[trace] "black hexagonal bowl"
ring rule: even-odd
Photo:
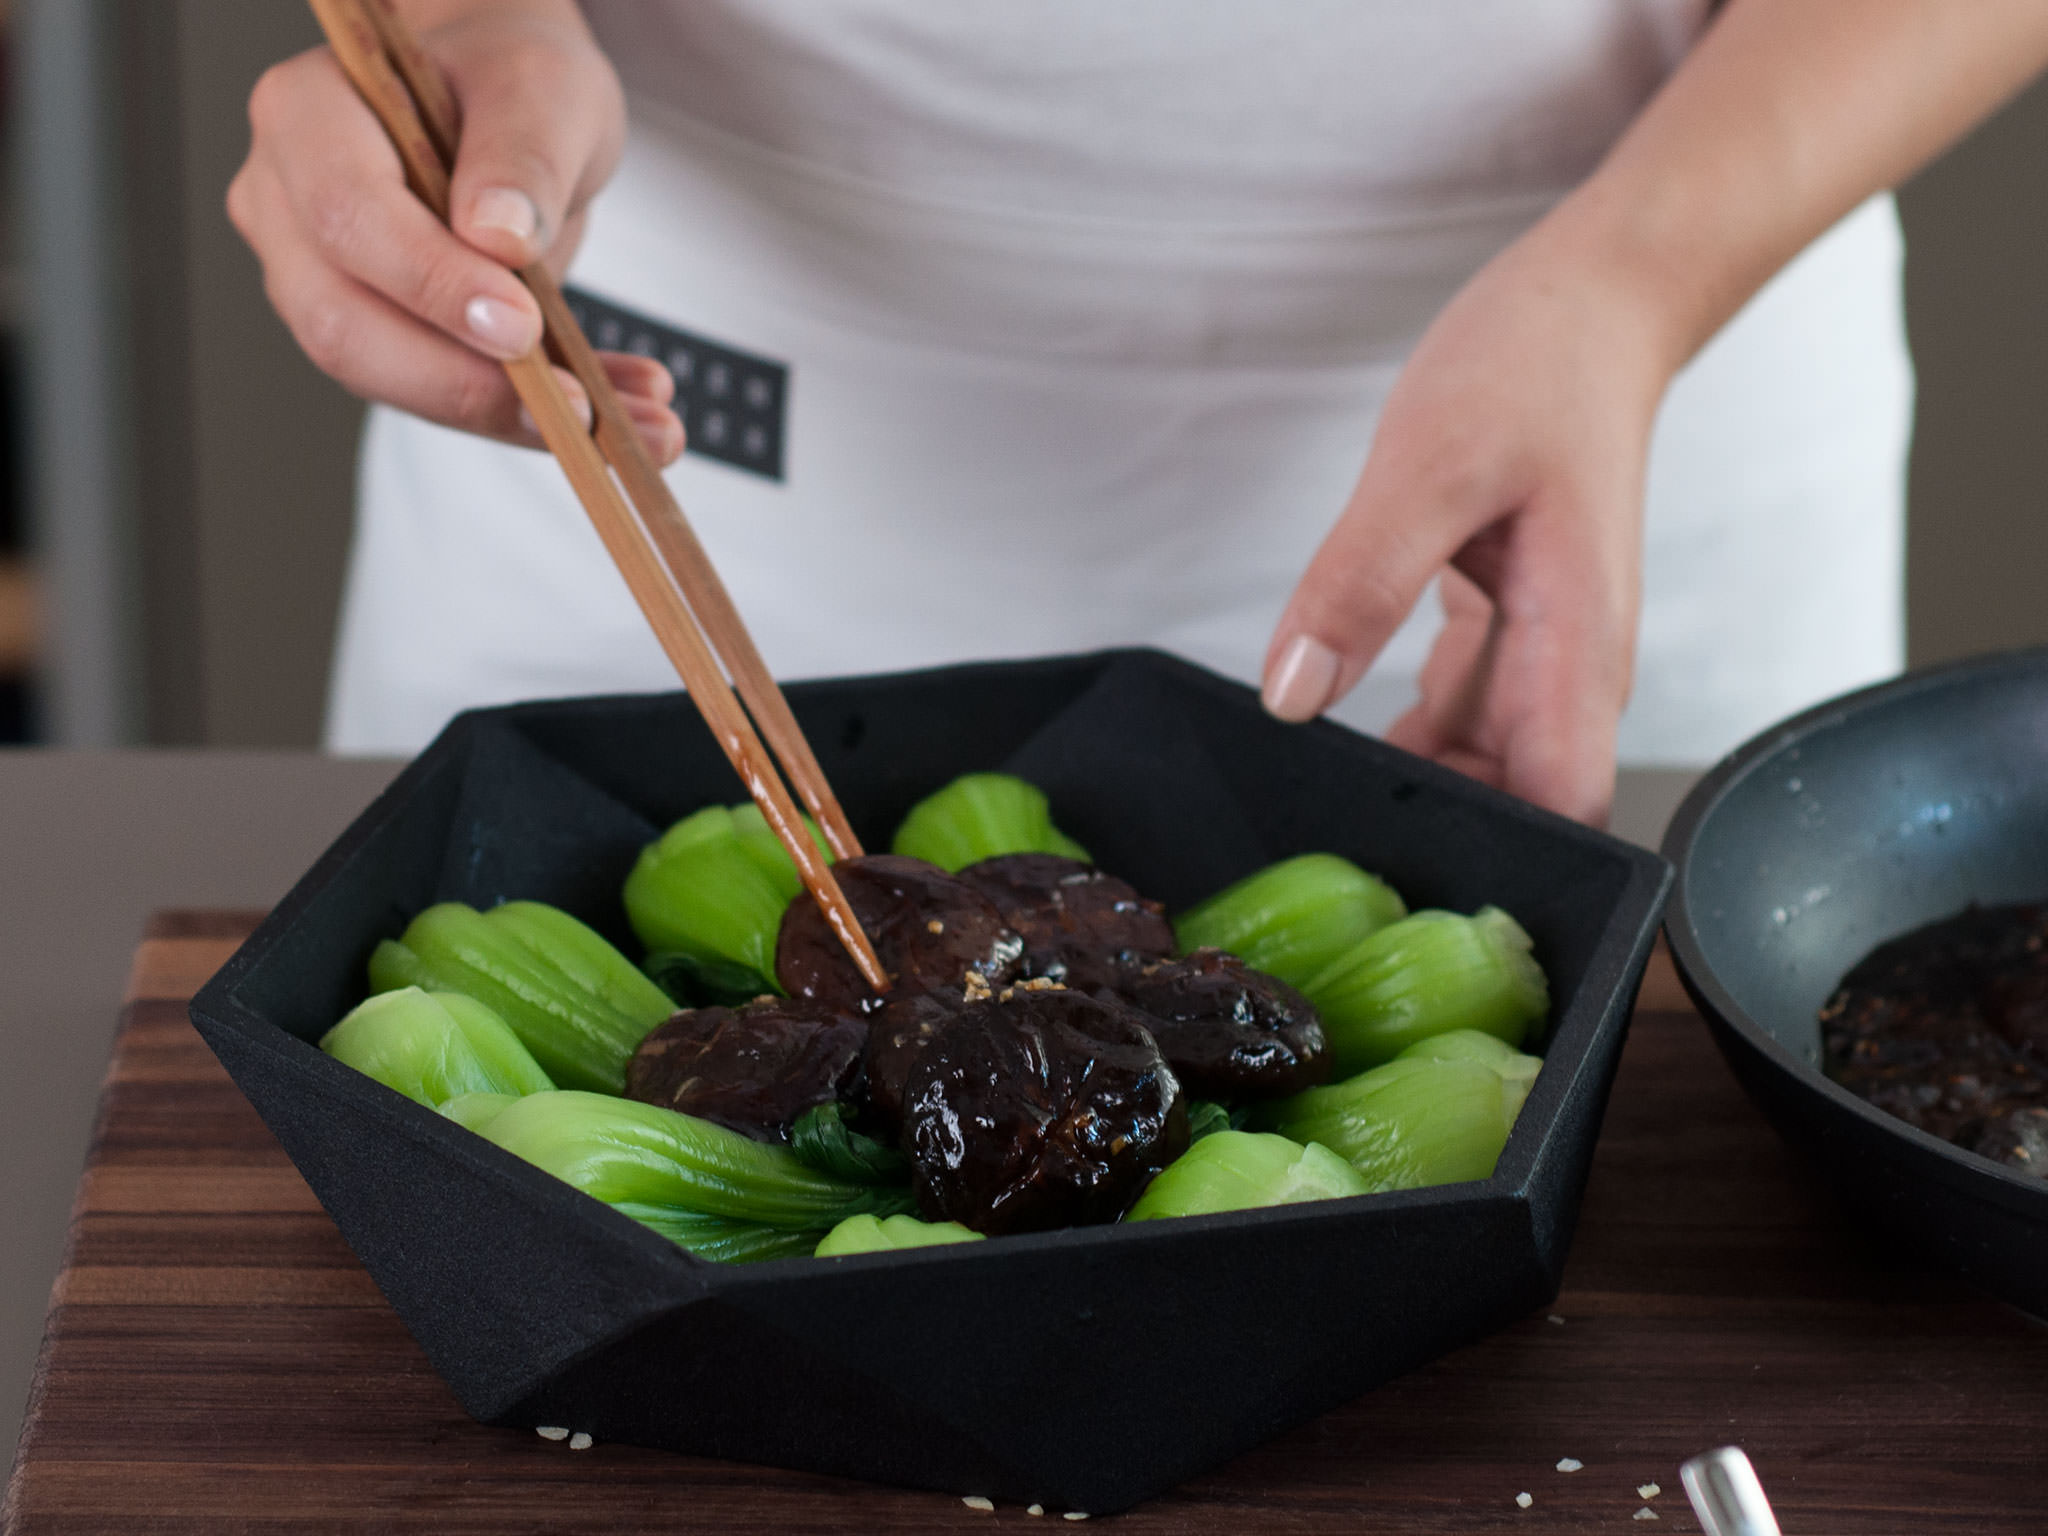
[[[1847,970],[1878,944],[1967,906],[2048,898],[2048,648],[1986,658],[1916,674],[1823,704],[1759,735],[1713,769],[1678,810],[1662,846],[1679,870],[1666,926],[1679,971],[1739,1080],[1784,1137],[1814,1162],[1846,1203],[1881,1230],[2030,1312],[2048,1317],[2048,1184],[1956,1147],[1878,1109],[1822,1075],[1817,1012]]]
[[[1175,1222],[1077,1229],[898,1254],[729,1266],[701,1262],[624,1217],[323,1055],[310,1043],[362,995],[368,951],[431,901],[536,898],[561,904],[630,946],[617,892],[638,848],[680,814],[739,798],[732,774],[681,694],[514,706],[460,717],[341,837],[193,1003],[194,1022],[285,1147],[388,1299],[469,1412],[492,1424],[563,1425],[614,1440],[1096,1512],[1114,1511],[1542,1304],[1554,1295],[1622,1037],[1670,874],[1663,861],[1329,724],[1289,728],[1266,718],[1249,690],[1157,653],[1119,653],[797,685],[789,696],[858,832],[879,847],[913,801],[965,770],[1007,767],[1047,789],[1058,821],[1115,871],[1176,908],[1279,856],[1330,849],[1384,874],[1417,906],[1504,905],[1530,929],[1555,993],[1545,1066],[1493,1177],[1484,1182]]]

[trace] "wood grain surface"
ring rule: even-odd
[[[1734,1084],[1659,954],[1646,983],[1596,1158],[1564,1290],[1554,1307],[1283,1436],[1115,1521],[1131,1533],[1698,1530],[1677,1483],[1681,1460],[1715,1444],[1740,1443],[1756,1462],[1788,1535],[2048,1530],[2048,1328],[1885,1252],[1808,1185]],[[185,1021],[184,1000],[249,928],[248,914],[166,914],[140,949],[0,1528],[17,1533],[392,1532],[981,1531],[1033,1521],[1014,1505],[980,1513],[952,1498],[607,1444],[585,1450],[467,1421],[255,1115]]]

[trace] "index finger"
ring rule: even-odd
[[[1419,433],[1404,432],[1400,401],[1392,401],[1353,496],[1310,562],[1276,626],[1264,665],[1266,707],[1279,718],[1301,722],[1317,716],[1354,686],[1408,616],[1432,580],[1482,524],[1513,510],[1514,496],[1460,468],[1445,466],[1455,457],[1445,451],[1421,459],[1409,451],[1408,437],[1437,440],[1427,423]]]

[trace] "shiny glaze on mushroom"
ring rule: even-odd
[[[1112,986],[1113,994],[1142,1012],[1169,1063],[1190,1092],[1199,1097],[1229,1100],[1282,1097],[1325,1082],[1332,1068],[1322,1023],[1313,1005],[1294,988],[1223,951],[1206,947],[1180,959],[1124,967]]]
[[[1172,954],[1176,940],[1159,903],[1144,898],[1127,883],[1081,861],[1040,852],[997,856],[962,868],[958,877],[986,895],[1023,939],[1023,975],[1050,979],[1082,991],[1112,984],[1119,968],[1133,960],[1166,958]]]
[[[644,1038],[629,1064],[625,1096],[715,1122],[760,1140],[787,1140],[792,1122],[807,1109],[856,1093],[867,1033],[866,1021],[852,1013],[810,1000],[766,998],[735,1008],[716,1006],[680,1011]]]
[[[897,990],[910,992],[959,987],[970,970],[998,988],[1017,975],[1023,943],[990,901],[976,889],[926,861],[892,855],[872,855],[836,862],[833,871]],[[869,1008],[877,1001],[812,900],[801,896],[785,911],[775,951],[777,980],[790,995],[817,999],[845,1008]]]
[[[1142,1021],[1126,1007],[1075,991],[1027,986],[965,1007],[918,1055],[905,1087],[901,1144],[911,1162],[913,1190],[927,1220],[953,1220],[990,1235],[1115,1220],[1159,1170],[1186,1148],[1189,1132],[1181,1088]]]

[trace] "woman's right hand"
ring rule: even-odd
[[[617,164],[624,136],[624,105],[616,77],[570,0],[465,0],[405,8],[461,106],[462,134],[452,184],[452,231],[409,191],[397,153],[328,50],[314,49],[267,70],[251,93],[251,150],[227,192],[228,215],[261,260],[268,298],[312,361],[354,393],[453,427],[536,448],[541,442],[499,364],[529,351],[542,333],[538,305],[511,269],[542,259],[559,277],[576,248],[588,203]],[[657,462],[669,463],[683,450],[683,425],[668,407],[674,381],[654,359],[604,353],[607,371]],[[558,369],[570,398],[589,414],[581,385]]]

